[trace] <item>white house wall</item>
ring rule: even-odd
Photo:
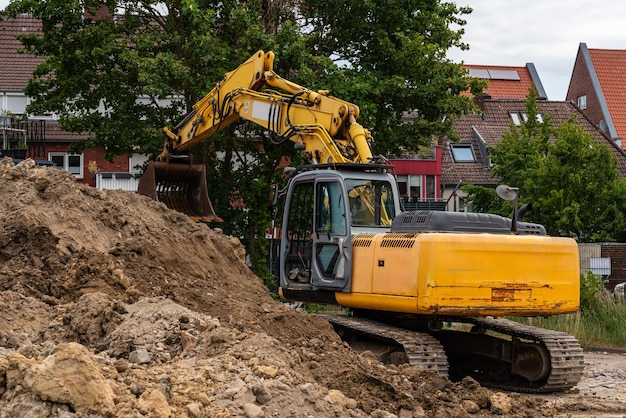
[[[19,115],[24,114],[28,101],[27,97],[23,93],[18,93],[4,92],[0,97],[0,109],[3,114],[12,114]]]

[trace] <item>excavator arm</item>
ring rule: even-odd
[[[257,51],[254,55],[234,70],[225,74],[223,79],[204,97],[200,100],[178,125],[172,129],[165,127],[164,131],[166,138],[163,150],[147,168],[139,183],[138,192],[165,203],[169,207],[187,214],[197,221],[210,222],[222,221],[215,213],[206,190],[205,165],[194,165],[188,157],[179,163],[176,156],[183,154],[221,130],[240,120],[246,120],[266,129],[281,140],[291,140],[297,149],[302,150],[313,164],[332,163],[355,163],[366,164],[372,161],[372,154],[368,142],[371,138],[371,134],[358,123],[359,109],[356,105],[328,95],[327,91],[314,91],[282,78],[273,71],[274,52]]]
[[[372,137],[357,121],[360,109],[355,105],[328,95],[327,91],[313,91],[282,78],[273,71],[274,53],[259,51],[233,71],[228,73],[206,96],[193,106],[193,110],[173,129],[163,128],[167,138],[163,151],[156,160],[165,161],[171,153],[181,153],[204,141],[220,130],[241,119],[249,121],[286,140],[291,140],[306,153],[312,163],[368,163],[372,156],[367,140]]]

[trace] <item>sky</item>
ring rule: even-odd
[[[452,0],[459,6],[470,6],[474,11],[465,17],[466,23],[463,41],[471,46],[468,51],[450,50],[447,56],[454,61],[480,65],[494,65],[523,66],[527,63],[533,63],[538,73],[549,100],[565,100],[579,44],[584,43],[591,49],[626,49],[626,0]]]
[[[467,52],[456,49],[449,50],[448,57],[454,61],[471,64],[492,65],[523,66],[527,63],[534,63],[549,100],[564,100],[566,95],[579,44],[584,41],[589,49],[626,49],[626,1],[622,0],[444,0],[453,2],[460,6],[470,6],[474,11],[464,18],[467,22],[463,39],[471,47]],[[0,0],[0,11],[8,4],[10,0]]]

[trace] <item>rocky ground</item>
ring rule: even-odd
[[[563,393],[537,396],[536,398],[544,400],[555,407],[559,412],[561,416],[570,417],[620,418],[626,417],[626,350],[612,351],[594,350],[585,352],[585,371],[581,380],[577,386],[570,391]]]
[[[52,168],[36,168],[30,159],[16,166],[6,158],[0,165],[0,418],[7,417],[297,417],[492,417],[547,417],[623,413],[624,398],[608,399],[599,390],[580,387],[570,393],[553,397],[538,397],[490,391],[469,378],[458,382],[407,365],[385,366],[371,355],[351,352],[323,319],[294,310],[274,300],[258,278],[246,267],[244,250],[238,240],[209,228],[140,195],[121,191],[101,191],[76,183],[71,174]]]

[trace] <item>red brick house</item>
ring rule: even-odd
[[[87,134],[77,134],[64,131],[60,128],[56,115],[26,115],[26,109],[29,99],[23,92],[30,76],[36,67],[43,59],[30,54],[24,54],[17,52],[22,48],[21,44],[16,38],[17,34],[41,32],[41,25],[38,20],[26,15],[21,15],[13,19],[2,17],[0,21],[0,156],[9,156],[17,158],[31,158],[37,161],[53,162],[56,166],[72,173],[78,181],[102,188],[122,188],[128,190],[136,190],[136,179],[131,175],[137,172],[135,166],[144,162],[145,158],[139,155],[116,157],[112,163],[104,160],[105,151],[101,148],[86,149],[82,154],[69,153],[68,149],[71,144],[87,138]]]
[[[626,134],[626,72],[626,50],[589,49],[585,43],[580,43],[571,77],[566,99],[575,102],[589,117],[595,123],[611,138],[623,147],[622,139]]]

